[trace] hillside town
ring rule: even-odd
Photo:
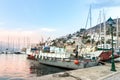
[[[74,48],[78,45],[80,45],[80,47],[86,47],[90,46],[89,47],[91,46],[98,47],[98,45],[101,45],[101,48],[103,44],[109,45],[107,46],[110,47],[111,45],[112,40],[111,39],[111,28],[107,23],[106,21],[105,25],[106,23],[106,27],[104,29],[104,23],[101,23],[91,28],[87,29],[83,28],[71,34],[69,34],[65,36],[60,37],[53,40],[52,41],[49,37],[45,42],[41,42],[35,45],[34,46],[34,47],[37,46],[44,44],[45,46],[45,44],[51,46],[55,46],[61,48],[65,48],[67,51],[72,52]],[[119,21],[118,24],[117,24],[114,25],[113,32],[113,38],[114,48],[118,48],[120,45],[118,41],[119,41],[120,32],[118,32],[120,29],[119,27],[117,28],[117,25],[118,25],[119,26],[120,24],[120,20],[118,20]],[[113,20],[117,23],[117,18]],[[118,31],[116,30],[118,29]]]

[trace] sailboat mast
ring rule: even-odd
[[[0,41],[0,51],[2,51],[2,43],[1,45],[2,41]]]
[[[14,38],[13,40],[13,53],[14,51]]]
[[[23,40],[24,40],[23,46],[26,48],[26,45],[25,36]]]
[[[14,54],[14,37],[12,40],[12,51]]]
[[[119,21],[118,17],[117,19],[116,30],[116,35],[117,39],[116,48],[120,47],[119,46],[119,42],[117,41],[119,41],[119,37],[118,32],[119,34],[118,30],[119,24],[118,26]]]
[[[20,38],[18,38],[18,51],[20,48]]]
[[[105,16],[106,18],[105,13],[103,9],[103,15],[104,27],[104,46],[105,44],[104,49],[106,45],[106,24],[105,19],[106,21]]]
[[[28,49],[30,45],[30,39],[31,38],[27,37],[27,45]]]
[[[90,28],[93,28],[92,27],[92,17],[91,8],[91,4],[90,7],[89,11],[90,17],[89,15],[90,19]],[[90,32],[92,36],[92,30],[90,29]],[[92,45],[92,37],[91,39],[91,47]]]
[[[91,4],[90,6],[90,29],[92,26],[92,18],[91,15],[92,17],[91,10]]]
[[[99,20],[100,26],[99,24],[100,28],[99,33],[100,44],[101,46],[101,10],[99,13]]]
[[[7,52],[9,49],[9,35],[8,38],[8,47]]]

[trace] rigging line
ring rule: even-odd
[[[106,37],[105,39],[106,35],[106,20],[105,22],[106,18],[105,19],[106,16],[103,8],[103,15],[104,27],[104,43],[106,46]]]
[[[100,27],[99,25],[100,29],[100,33],[99,31],[100,35],[99,38],[100,36],[100,45],[102,43],[101,40],[101,26],[102,28],[101,23],[102,25],[101,20],[101,10],[99,15],[100,17]]]
[[[90,12],[90,17],[89,15],[90,19],[90,33],[92,36],[92,28],[91,30],[92,26],[92,17],[91,8],[91,4],[90,6],[90,10],[89,8]],[[92,44],[93,42],[91,37],[91,42],[90,43],[92,47],[94,45]]]
[[[90,11],[91,10],[89,10],[86,23],[85,26],[85,30],[87,27],[87,26],[90,14],[89,15]]]
[[[91,11],[91,5],[88,12],[87,21],[86,19],[85,29],[87,29],[88,22],[90,17],[90,11],[91,13],[90,9]],[[85,35],[85,32],[87,31],[84,31],[83,35]]]
[[[118,49],[119,45],[119,18],[117,17],[116,30],[117,42],[116,48],[117,47]]]

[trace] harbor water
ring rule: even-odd
[[[66,69],[64,69],[53,67],[40,64],[38,61],[32,60],[28,60],[26,57],[28,56],[25,54],[0,54],[0,80],[28,80],[29,78],[36,77],[36,78],[44,75],[55,73],[59,72],[66,71]]]

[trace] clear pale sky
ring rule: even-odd
[[[106,16],[106,21],[110,16],[113,18],[115,18],[120,17],[120,0],[0,0],[0,33],[1,41],[5,40],[8,36],[13,39],[19,38],[23,39],[23,37],[30,37],[32,41],[36,42],[41,40],[41,37],[45,38],[49,37],[54,38],[66,35],[67,34],[75,32],[81,28],[84,28],[87,19],[88,11],[91,3],[92,9],[92,26],[96,25],[99,22],[97,22],[99,15],[99,11],[104,9]],[[88,27],[86,28],[89,28],[89,24]]]

